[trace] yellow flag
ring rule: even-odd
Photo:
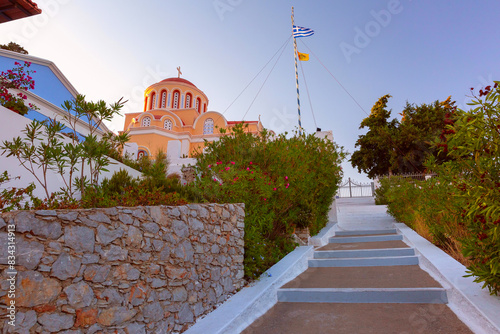
[[[298,56],[300,61],[308,61],[309,59],[309,54],[302,53],[298,52]]]

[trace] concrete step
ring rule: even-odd
[[[335,250],[358,250],[362,249],[367,250],[379,249],[398,248],[411,248],[401,240],[393,240],[391,241],[370,242],[352,243],[329,243],[322,247],[318,249],[318,251]]]
[[[444,304],[448,303],[446,291],[444,288],[344,288],[339,289],[335,288],[315,288],[313,289],[279,289],[277,293],[278,297],[278,302],[295,302],[318,303],[417,303]]]
[[[356,243],[365,242],[386,241],[399,240],[403,240],[403,236],[402,235],[394,234],[390,234],[386,235],[382,235],[362,236],[352,236],[338,237],[334,237],[329,239],[329,243]]]
[[[355,250],[343,250],[321,251],[314,251],[314,259],[341,258],[355,258],[378,257],[384,257],[407,256],[412,256],[416,254],[413,248],[388,248],[386,249],[377,249]]]
[[[317,267],[309,268],[292,280],[283,285],[281,288],[427,288],[442,287],[439,283],[417,265],[410,265],[406,266],[383,266],[361,267]]]
[[[333,334],[380,333],[439,333],[474,334],[453,312],[446,304],[424,304],[366,303],[362,304],[350,303],[277,303],[268,312],[245,329],[241,334],[284,333],[310,333]]]
[[[345,258],[323,259],[312,259],[308,261],[308,267],[360,267],[383,266],[395,266],[414,265],[418,265],[419,261],[418,256],[398,256],[394,257],[380,257],[358,258]]]
[[[398,230],[394,229],[384,229],[380,230],[363,230],[335,231],[335,236],[350,236],[369,235],[390,234],[396,234]]]

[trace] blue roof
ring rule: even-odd
[[[61,107],[62,103],[67,100],[71,100],[76,97],[68,90],[56,75],[48,66],[32,63],[29,69],[37,72],[31,75],[35,82],[35,89],[31,90],[30,91],[42,98],[58,107]],[[15,67],[16,67],[15,62],[25,63],[23,61],[0,55],[0,71],[6,71]]]
[[[36,72],[31,74],[35,82],[35,88],[28,90],[31,92],[58,107],[61,107],[64,101],[74,100],[76,97],[64,84],[57,76],[52,69],[48,65],[38,64],[32,61],[29,70]],[[18,62],[24,65],[24,61],[19,58],[12,58],[16,55],[14,54],[8,57],[0,54],[0,71],[6,71],[15,67],[17,67],[14,62]],[[35,118],[32,110],[30,110],[26,117],[32,119],[39,117],[41,114],[37,112]],[[86,118],[81,120],[87,122]],[[69,111],[74,115],[74,111]],[[103,130],[99,126],[98,129]]]

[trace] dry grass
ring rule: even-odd
[[[446,224],[446,230],[450,232],[445,234],[447,241],[445,245],[437,245],[429,228],[425,219],[418,213],[414,213],[414,221],[412,222],[414,230],[421,236],[427,240],[440,248],[450,256],[466,267],[470,265],[471,263],[462,253],[461,249],[464,248],[459,240],[467,236],[468,232],[465,228],[454,222]],[[436,217],[434,224],[442,224],[444,223],[441,217]]]

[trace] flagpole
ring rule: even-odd
[[[297,94],[298,114],[299,134],[300,136],[302,133],[301,119],[300,106],[299,85],[298,75],[297,56],[297,46],[296,39],[293,33],[294,21],[294,8],[292,5],[292,13],[291,17],[292,23],[292,34],[294,45],[294,50],[295,68],[295,72],[296,84]]]

